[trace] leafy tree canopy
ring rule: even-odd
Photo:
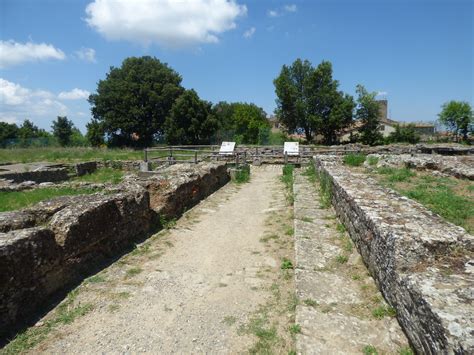
[[[19,129],[17,125],[4,122],[0,122],[0,147],[5,147],[7,143],[7,140],[17,138]]]
[[[57,139],[61,146],[66,146],[70,144],[74,126],[72,121],[68,120],[66,116],[58,116],[56,120],[54,120],[52,125],[53,134]]]
[[[170,115],[166,118],[164,126],[166,139],[169,144],[209,144],[212,136],[216,131],[218,127],[218,122],[212,111],[212,104],[206,101],[201,100],[195,90],[186,90],[175,102],[171,108]]]
[[[120,68],[112,67],[104,80],[99,81],[97,92],[89,97],[89,101],[92,106],[92,113],[95,120],[102,125],[104,132],[107,136],[111,145],[147,146],[151,144],[155,135],[163,133],[163,125],[175,101],[183,92],[180,75],[168,66],[153,57],[145,56],[140,58],[134,57],[125,59]]]
[[[266,117],[266,113],[263,109],[252,103],[234,103],[233,105],[232,120],[235,133],[235,140],[239,143],[255,144],[259,143],[259,135],[263,129],[269,128],[269,123]]]
[[[332,66],[330,62],[324,60],[315,69],[309,61],[298,59],[290,66],[283,66],[279,76],[274,80],[275,90],[278,97],[276,101],[277,105],[276,113],[280,122],[291,132],[298,128],[303,128],[306,138],[309,143],[316,134],[321,134],[326,145],[336,143],[338,132],[351,123],[355,104],[352,97],[338,90],[339,82],[332,77]]]
[[[418,143],[420,141],[420,137],[418,133],[416,132],[415,127],[413,124],[409,124],[405,126],[396,125],[395,127],[395,131],[390,133],[389,137],[388,138],[388,142],[402,142],[414,144]]]
[[[472,108],[468,102],[460,101],[456,101],[452,100],[442,105],[442,111],[439,115],[439,121],[445,125],[456,135],[461,134],[466,141],[467,139],[467,135],[469,131],[469,126],[474,123],[474,119],[473,112]]]
[[[360,129],[360,140],[363,144],[374,145],[378,144],[382,141],[383,137],[379,130],[380,125],[379,110],[379,104],[375,99],[376,93],[367,91],[363,85],[357,85],[356,90],[358,95],[356,113],[356,118],[362,122],[362,126]]]
[[[92,121],[86,124],[87,131],[86,136],[87,140],[91,146],[96,147],[98,147],[104,144],[105,144],[104,137],[104,131],[103,124],[97,120],[93,119]]]

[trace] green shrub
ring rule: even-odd
[[[363,154],[355,154],[351,153],[344,156],[343,159],[344,164],[351,166],[359,166],[363,164],[366,158],[367,157]]]
[[[374,156],[369,156],[368,158],[367,156],[367,161],[370,166],[374,166],[378,164],[379,158]]]

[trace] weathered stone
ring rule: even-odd
[[[374,157],[378,159],[377,167],[406,167],[419,170],[429,170],[438,171],[442,174],[459,178],[474,180],[474,157],[470,156],[446,156],[422,154],[411,155],[405,154],[396,155],[376,154],[372,154],[368,157]],[[367,161],[363,163],[366,167],[371,168]]]
[[[18,319],[25,316],[40,303],[50,293],[54,286],[45,275],[53,271],[61,262],[61,251],[55,242],[53,232],[44,228],[30,228],[1,234],[0,235],[0,336],[7,330],[9,325]]]
[[[106,239],[110,239],[114,243],[120,243],[124,240],[131,240],[149,230],[151,217],[149,213],[149,194],[143,189],[139,192],[127,192],[111,195],[92,195],[82,196],[81,200],[62,209],[52,217],[49,225],[55,234],[56,242],[63,248],[66,255],[71,257],[81,253]]]
[[[397,311],[397,317],[417,351],[424,353],[451,353],[466,354],[474,352],[474,319],[473,292],[474,278],[465,265],[473,264],[474,246],[474,237],[461,228],[447,222],[418,203],[402,196],[392,190],[381,187],[376,181],[365,174],[355,173],[342,165],[339,158],[318,156],[315,160],[318,172],[327,177],[332,195],[332,202],[340,219],[345,225],[379,287],[385,297]]]
[[[168,167],[159,172],[140,177],[133,175],[126,176],[123,183],[116,185],[96,185],[105,188],[105,194],[82,195],[58,197],[48,201],[44,201],[24,210],[0,213],[0,232],[9,232],[0,234],[0,338],[43,304],[52,294],[73,282],[77,282],[90,272],[90,268],[122,251],[150,231],[158,212],[166,218],[174,218],[225,184],[229,179],[225,164],[204,164]],[[150,192],[154,195],[154,204],[150,204]]]
[[[88,174],[90,174],[97,170],[97,162],[93,161],[89,162],[83,162],[74,164],[74,169],[77,176],[82,176]]]

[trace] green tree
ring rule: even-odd
[[[30,120],[26,119],[23,123],[19,128],[18,135],[19,138],[26,139],[37,138],[39,135],[39,130],[37,126],[33,124]]]
[[[5,148],[8,144],[8,140],[18,138],[19,129],[17,125],[4,122],[0,122],[0,147]]]
[[[83,135],[81,131],[78,128],[74,127],[73,126],[71,135],[70,144],[71,146],[80,147],[88,146],[89,144],[87,137]]]
[[[222,101],[213,106],[213,111],[219,125],[218,131],[217,131],[215,136],[217,141],[225,141],[234,139],[235,131],[235,126],[233,121],[234,103],[230,103]]]
[[[57,139],[61,146],[66,146],[70,144],[74,126],[72,121],[68,120],[66,116],[58,116],[56,120],[54,120],[52,126],[53,134]]]
[[[415,127],[413,124],[409,124],[405,126],[396,125],[395,127],[395,131],[390,133],[389,137],[388,138],[388,142],[392,142],[394,143],[398,142],[402,142],[414,144],[418,143],[420,141],[420,137],[418,133],[416,132]]]
[[[259,143],[259,139],[259,134],[265,134],[266,133],[259,133],[264,129],[269,127],[269,123],[266,118],[266,114],[263,109],[252,103],[234,103],[233,106],[232,120],[236,136],[235,135],[235,140],[239,143],[255,144]]]
[[[361,121],[362,125],[360,129],[360,140],[363,144],[374,145],[378,144],[382,141],[383,137],[379,130],[380,125],[379,110],[379,105],[375,99],[376,93],[367,91],[363,85],[357,85],[356,90],[358,95],[356,113],[356,119]]]
[[[457,138],[460,133],[465,141],[467,137],[469,130],[470,124],[474,123],[473,112],[472,108],[468,102],[460,101],[456,101],[452,100],[442,105],[442,111],[439,115],[439,121],[445,125],[454,133]]]
[[[120,68],[111,67],[110,71],[107,75],[105,80],[100,80],[98,84],[97,93],[90,96],[89,101],[92,106],[92,113],[95,120],[101,123],[110,145],[147,146],[151,145],[155,136],[163,133],[163,125],[175,101],[183,92],[180,75],[167,65],[152,57],[146,56],[138,58],[134,57],[125,59]]]
[[[86,124],[86,125],[87,130],[86,137],[90,145],[94,147],[98,147],[105,144],[104,137],[104,131],[102,123],[94,119],[92,119],[92,121]]]
[[[209,144],[212,136],[216,131],[218,127],[218,122],[212,111],[212,104],[206,101],[201,100],[196,92],[192,89],[186,91],[176,100],[171,109],[170,114],[166,119],[164,124],[166,141],[170,144]]]
[[[290,66],[283,65],[279,76],[274,80],[275,90],[277,97],[276,103],[277,105],[276,114],[280,123],[284,125],[288,132],[292,132],[298,128],[304,129],[305,135],[308,142],[312,140],[314,132],[314,128],[310,123],[309,114],[310,110],[309,108],[310,102],[309,98],[310,94],[310,82],[314,69],[309,61],[303,61],[299,58]]]
[[[305,133],[306,139],[309,143],[316,134],[321,134],[325,144],[336,144],[339,131],[351,124],[355,105],[352,97],[338,90],[339,82],[333,79],[332,64],[327,61],[323,61],[314,69],[309,61],[297,59],[290,67],[284,65],[279,76],[274,81],[277,97],[277,108],[276,113],[280,121],[290,132],[301,127]]]

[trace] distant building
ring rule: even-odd
[[[425,122],[404,122],[393,120],[388,118],[388,102],[385,98],[384,100],[376,100],[379,104],[379,111],[380,125],[379,129],[383,136],[383,137],[387,137],[393,132],[395,132],[397,125],[402,127],[410,125],[413,125],[416,132],[421,136],[422,140],[428,139],[435,134],[435,128],[434,124],[429,123]],[[345,129],[342,133],[340,137],[340,142],[346,142],[350,141],[353,136],[359,133],[359,130],[363,124],[359,121],[355,121],[351,126]]]

